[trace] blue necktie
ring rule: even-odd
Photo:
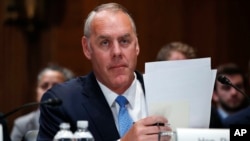
[[[123,137],[130,128],[132,126],[133,122],[132,118],[130,116],[126,107],[126,104],[128,104],[128,100],[123,96],[119,96],[116,98],[116,102],[119,104],[120,108],[118,116],[118,120],[119,128],[120,136]]]

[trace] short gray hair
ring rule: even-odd
[[[127,9],[121,5],[117,3],[106,3],[108,4],[104,4],[100,5],[94,9],[94,10],[90,12],[85,21],[84,28],[84,36],[88,38],[88,36],[89,38],[91,33],[91,29],[90,27],[94,17],[96,14],[96,13],[107,10],[107,11],[116,12],[121,11],[127,15],[128,15],[129,18],[131,22],[132,26],[133,29],[136,34],[136,26],[134,21],[132,17],[129,13]]]

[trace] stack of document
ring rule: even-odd
[[[145,70],[144,79],[148,112],[149,115],[161,115],[166,117],[171,125],[172,129],[181,128],[209,128],[211,104],[212,95],[215,81],[216,74],[216,70],[211,70],[211,58],[199,58],[201,59],[178,60],[174,61],[170,61],[150,62],[145,64]]]

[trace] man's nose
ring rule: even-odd
[[[120,55],[122,51],[121,47],[118,42],[116,42],[113,44],[112,51],[113,55],[115,56],[119,55],[118,56]]]
[[[230,93],[234,95],[238,94],[238,92],[235,88],[231,87],[230,88]]]

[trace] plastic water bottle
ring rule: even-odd
[[[59,125],[60,129],[56,134],[54,137],[54,140],[52,141],[74,141],[74,137],[73,134],[70,129],[70,124],[68,123],[62,123]]]
[[[75,133],[74,132],[74,137],[75,141],[94,141],[94,140],[93,136],[88,129],[88,121],[83,120],[81,121],[77,121],[77,129]]]

